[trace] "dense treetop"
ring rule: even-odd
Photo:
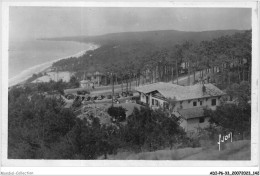
[[[242,31],[229,30],[225,31],[216,31],[194,32],[168,31],[160,31],[142,32],[128,33],[108,34],[103,36],[89,37],[82,37],[60,38],[55,40],[70,40],[86,42],[90,42],[92,41],[101,45],[102,46],[94,51],[89,51],[83,56],[77,59],[73,58],[62,60],[52,65],[63,70],[69,70],[73,71],[84,70],[89,72],[96,71],[105,71],[107,67],[111,67],[111,63],[117,64],[115,65],[121,68],[129,63],[135,64],[135,66],[139,66],[141,68],[149,63],[146,62],[154,59],[158,61],[163,59],[165,57],[171,57],[167,59],[173,60],[173,57],[176,56],[175,52],[178,48],[177,44],[181,45],[181,49],[183,49],[182,44],[186,41],[192,41],[195,45],[202,41],[201,46],[206,45],[208,49],[212,48],[214,42],[210,40],[225,36],[217,40],[222,44],[223,44],[222,40],[229,40],[229,36],[238,32],[244,32]],[[222,48],[226,48],[223,45]]]
[[[133,34],[115,35],[115,41],[110,43],[106,42],[99,48],[93,51],[89,51],[84,55],[78,58],[70,58],[56,62],[52,65],[60,70],[77,72],[76,77],[80,80],[84,72],[91,73],[97,71],[101,72],[110,79],[109,73],[114,73],[115,77],[127,82],[133,78],[138,79],[142,76],[151,82],[162,81],[169,81],[175,79],[181,71],[181,63],[186,62],[187,64],[186,71],[190,76],[192,72],[195,79],[195,72],[201,70],[207,70],[207,75],[202,73],[202,77],[206,77],[207,80],[217,84],[225,84],[238,83],[243,80],[250,80],[251,60],[251,30],[246,31],[222,31],[194,33],[177,32],[179,37],[174,40],[175,33],[171,31],[165,34],[170,38],[163,43],[164,39],[159,42],[150,42],[156,39],[149,39],[147,36],[157,38],[156,32],[141,33],[145,36],[139,35],[141,40],[135,37],[129,39]],[[164,33],[159,32],[158,35],[163,37]],[[209,74],[209,68],[213,72]],[[112,40],[112,33],[109,39]],[[106,41],[103,37],[102,40]],[[126,37],[129,41],[125,39]]]

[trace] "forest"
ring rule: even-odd
[[[117,83],[127,83],[135,80],[137,84],[140,84],[141,77],[143,82],[153,82],[162,81],[169,82],[179,78],[182,72],[188,74],[189,78],[187,84],[189,85],[195,83],[190,81],[190,77],[195,75],[196,71],[200,71],[201,78],[208,82],[214,83],[221,88],[225,88],[233,83],[238,83],[242,81],[250,81],[251,75],[251,31],[245,31],[234,34],[222,36],[214,39],[196,42],[197,41],[184,41],[172,46],[159,47],[157,45],[141,41],[137,41],[134,43],[121,43],[117,45],[109,44],[102,46],[96,50],[87,52],[86,54],[79,58],[71,58],[59,61],[52,65],[60,70],[76,72],[77,78],[80,80],[84,78],[83,75],[86,71],[92,73],[99,70],[103,75],[101,84],[105,85],[113,83],[110,81],[113,80]],[[182,63],[186,63],[186,67],[182,68]]]

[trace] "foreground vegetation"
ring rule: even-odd
[[[171,150],[167,149],[150,152],[132,153],[134,152],[121,152],[115,155],[110,155],[109,154],[108,159],[113,160],[250,160],[251,158],[251,141],[249,140],[242,140],[238,141],[235,141],[231,143],[227,143],[225,144],[225,148],[223,150],[219,151],[217,146],[215,145],[207,146],[203,146],[195,148],[189,148],[173,149]]]
[[[75,108],[64,108],[64,100],[58,96],[47,96],[43,94],[44,90],[40,85],[33,87],[28,86],[13,88],[9,91],[8,100],[8,158],[19,159],[92,159],[102,158],[106,159],[109,155],[124,151],[129,152],[150,152],[167,148],[171,149],[189,147],[196,147],[215,144],[218,139],[218,135],[232,131],[237,137],[242,133],[247,132],[246,137],[250,140],[251,112],[251,106],[247,101],[250,96],[248,89],[244,82],[238,88],[241,93],[233,96],[237,99],[238,104],[225,105],[218,107],[216,111],[208,111],[209,115],[212,119],[210,128],[201,131],[197,138],[189,138],[179,125],[179,119],[172,115],[169,116],[169,112],[161,109],[155,111],[145,107],[139,109],[135,108],[132,114],[125,119],[125,110],[121,108],[116,109],[110,108],[110,115],[116,119],[108,125],[101,124],[99,118],[95,117],[95,114],[90,114],[90,118],[86,119],[81,119],[77,118],[74,112]],[[54,83],[51,82],[44,85],[53,91],[60,86],[53,86]],[[234,88],[233,93],[238,91]]]
[[[93,116],[91,122],[87,119],[80,120],[74,113],[73,109],[64,108],[64,103],[61,99],[54,97],[46,97],[41,94],[41,88],[36,91],[32,91],[25,87],[21,88],[14,88],[9,91],[9,100],[8,105],[9,109],[8,116],[8,144],[9,148],[8,153],[9,158],[24,158],[66,159],[94,159],[101,155],[116,153],[119,148],[123,149],[136,151],[147,150],[151,151],[170,146],[178,140],[187,140],[182,129],[178,127],[178,119],[174,118],[169,118],[165,112],[161,111],[153,111],[147,108],[135,109],[132,115],[128,117],[126,125],[117,124],[108,126],[100,124],[99,119]]]

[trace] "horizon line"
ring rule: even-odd
[[[132,33],[136,33],[149,32],[166,31],[170,31],[185,32],[196,33],[205,32],[222,31],[245,31],[252,30],[252,28],[248,29],[222,29],[210,30],[194,31],[185,31],[173,29],[157,30],[138,31],[134,31],[118,32],[114,32],[102,34],[94,35],[72,35],[64,36],[60,36],[54,37],[56,36],[50,37],[45,37],[35,38],[36,40],[51,39],[63,38],[80,37],[95,37],[108,35],[115,34]]]

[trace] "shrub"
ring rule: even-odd
[[[126,120],[126,109],[124,109],[124,108],[120,106],[121,107],[111,107],[113,106],[109,107],[107,111],[110,116],[117,122],[122,122]]]
[[[72,106],[72,107],[77,108],[79,108],[82,104],[83,103],[79,100],[74,100]]]
[[[177,117],[173,116],[169,116],[169,114],[162,110],[154,110],[147,108],[142,107],[141,109],[134,108],[133,112],[127,119],[127,123],[124,127],[124,131],[122,132],[124,141],[129,144],[132,148],[135,147],[140,150],[144,150],[153,151],[162,149],[166,147],[170,147],[171,148],[175,145],[181,143],[185,137],[185,134],[183,130],[179,125],[179,121]]]

